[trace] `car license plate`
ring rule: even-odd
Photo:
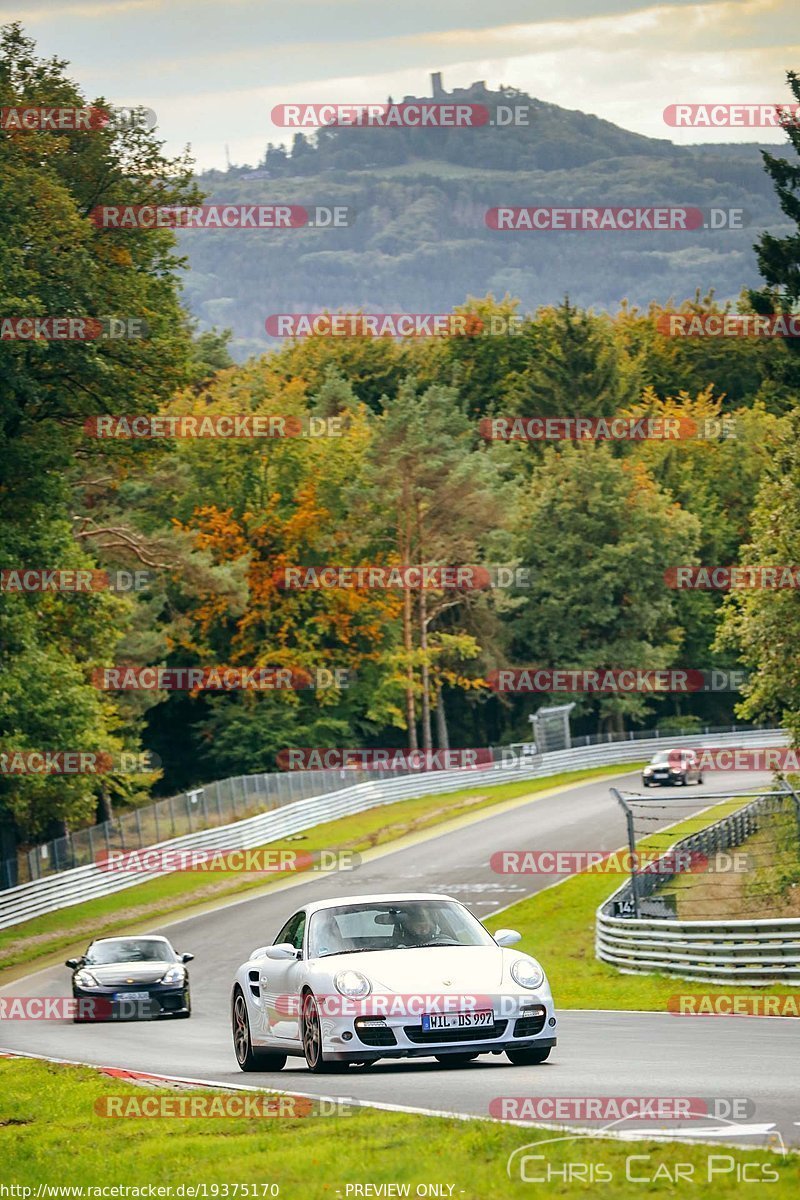
[[[667,772],[654,772],[654,778],[659,779],[665,779],[669,776]]]
[[[113,997],[114,1001],[118,1002],[124,1000],[132,1000],[136,1001],[143,1000],[150,1000],[150,993],[146,991],[130,991],[132,992],[115,993]]]
[[[443,1029],[473,1028],[494,1025],[494,1015],[493,1010],[481,1010],[474,1012],[425,1014],[422,1018],[422,1031],[426,1032]]]

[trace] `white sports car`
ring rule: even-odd
[[[514,930],[499,930],[493,937],[458,900],[438,894],[415,893],[335,898],[305,905],[290,917],[271,945],[256,948],[237,972],[232,992],[232,1028],[235,1054],[242,1071],[280,1071],[289,1055],[304,1056],[311,1072],[323,1072],[353,1063],[368,1064],[382,1058],[435,1056],[440,1062],[456,1065],[486,1053],[505,1053],[513,1065],[542,1063],[556,1044],[556,1020],[551,992],[542,966],[528,955],[508,948],[521,939]]]

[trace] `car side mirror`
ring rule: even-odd
[[[267,958],[273,960],[281,960],[296,959],[298,951],[289,943],[280,943],[265,948],[264,953]]]
[[[522,936],[518,931],[510,929],[500,929],[494,935],[494,939],[497,944],[502,947],[509,947],[519,942]]]
[[[73,958],[66,960],[65,965],[69,968],[76,969],[82,965],[83,959],[77,958]]]
[[[183,953],[180,957],[181,962],[186,963],[193,961],[195,956],[191,953]]]

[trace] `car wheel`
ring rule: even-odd
[[[321,1022],[317,1003],[312,993],[306,991],[302,998],[302,1007],[301,1028],[303,1051],[309,1070],[313,1073],[329,1073],[337,1068],[338,1064],[325,1061],[323,1056]]]
[[[460,1066],[465,1065],[473,1061],[479,1057],[478,1053],[458,1053],[460,1054],[439,1055],[435,1055],[437,1062],[444,1066]]]
[[[642,786],[646,788],[650,786],[649,781],[643,778],[642,781]]]
[[[698,785],[702,785],[704,784],[704,780],[702,775],[701,773],[698,777],[697,781]]]
[[[234,1049],[239,1067],[243,1071],[276,1071],[282,1069],[286,1062],[286,1054],[253,1049],[251,1040],[246,1002],[242,991],[237,987],[234,996],[232,1010],[232,1026]]]
[[[549,1057],[552,1047],[546,1047],[544,1048],[507,1049],[506,1054],[511,1064],[521,1066],[533,1065],[543,1063]]]

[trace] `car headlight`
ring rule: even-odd
[[[183,983],[185,976],[185,971],[183,967],[179,965],[173,965],[168,970],[159,982],[163,984],[174,984]]]
[[[94,987],[99,986],[98,982],[90,972],[84,969],[80,969],[76,974],[74,978],[75,983],[81,987]]]
[[[644,770],[643,774],[648,775],[652,774],[653,772],[653,768],[652,766],[648,766],[644,768]]]
[[[510,972],[513,979],[521,986],[527,989],[535,989],[541,986],[545,978],[544,970],[537,961],[529,959],[518,959],[511,965]]]
[[[371,992],[372,986],[369,980],[360,972],[353,970],[338,972],[334,978],[334,985],[339,993],[349,998],[356,999],[365,997]]]

